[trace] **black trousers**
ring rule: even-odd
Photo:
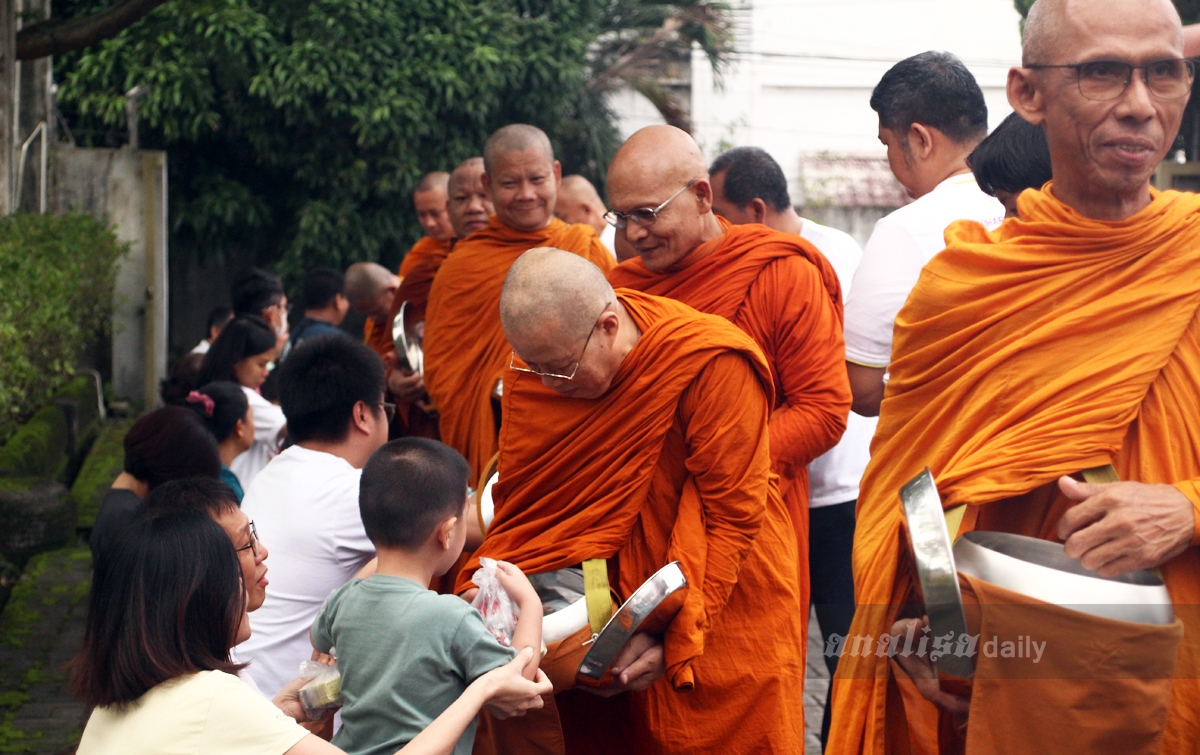
[[[809,546],[811,597],[824,642],[833,634],[848,636],[855,609],[852,563],[856,500],[844,503],[810,509]],[[822,749],[828,739],[831,717],[832,683],[827,696],[821,733]],[[837,672],[838,656],[825,654],[824,659],[831,677]]]

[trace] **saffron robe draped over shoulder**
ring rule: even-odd
[[[465,455],[475,478],[497,450],[496,422],[492,408],[492,397],[497,382],[507,370],[511,351],[500,324],[499,301],[504,279],[512,263],[529,248],[548,246],[579,254],[607,272],[613,266],[613,259],[589,225],[569,225],[554,217],[546,228],[532,232],[520,232],[503,225],[495,215],[490,218],[489,225],[457,243],[453,253],[444,261],[433,282],[426,311],[424,352],[426,389],[440,413],[441,440]]]
[[[609,277],[612,284],[678,300],[698,310],[727,319],[750,336],[763,351],[771,367],[776,398],[769,429],[772,468],[781,478],[786,502],[794,518],[803,562],[807,563],[808,464],[836,444],[843,434],[852,399],[845,367],[842,296],[836,275],[824,256],[805,239],[757,224],[733,226],[718,216],[724,233],[694,249],[672,268],[659,272],[650,271],[639,257],[615,267]]]
[[[413,265],[403,277],[396,294],[397,302],[407,303],[416,320],[423,320],[427,309],[430,290],[437,273],[456,245],[452,242],[443,249],[439,249],[426,254],[420,261]],[[406,321],[410,317],[406,314]]]
[[[990,234],[976,223],[960,222],[947,229],[947,248],[927,265],[896,322],[891,374],[859,501],[854,558],[857,612],[850,634],[876,636],[890,628],[897,606],[912,597],[915,578],[904,534],[898,489],[927,465],[931,468],[946,507],[970,504],[960,532],[972,528],[1002,530],[1051,539],[1068,502],[1050,486],[1059,477],[1112,462],[1122,480],[1173,484],[1200,507],[1200,196],[1152,190],[1152,204],[1122,222],[1088,220],[1055,198],[1052,183],[1040,191],[1027,191],[1019,197],[1020,220],[1010,219]],[[909,705],[908,722],[885,656],[843,656],[835,682],[830,754],[926,752],[937,745],[921,738],[933,706]],[[1194,752],[1200,734],[1200,553],[1193,545],[1160,568],[1185,630],[1177,658],[1174,691],[1162,752]]]
[[[625,597],[668,561],[680,560],[691,587],[685,605],[664,636],[666,675],[645,691],[603,699],[575,689],[555,696],[568,752],[695,753],[803,752],[803,652],[795,538],[770,465],[767,426],[773,395],[770,370],[754,341],[720,318],[698,313],[680,303],[618,288],[619,299],[642,332],[606,394],[595,401],[562,397],[530,375],[507,372],[494,519],[476,556],[461,572],[459,590],[465,589],[481,555],[510,561],[531,574],[577,565],[588,558],[609,558],[611,584]]]
[[[411,247],[402,260],[398,273],[402,278],[408,276],[415,266],[428,256],[440,254],[443,258],[450,250],[454,244],[454,240],[440,241],[428,236],[424,236]]]

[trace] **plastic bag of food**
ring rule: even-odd
[[[307,660],[300,664],[299,678],[304,678],[310,680],[298,691],[298,696],[307,718],[312,721],[320,720],[331,710],[341,707],[341,676],[337,664],[327,665],[315,661]]]
[[[472,582],[480,588],[471,605],[479,611],[489,632],[505,647],[511,647],[512,636],[516,626],[516,613],[510,597],[497,578],[497,562],[493,559],[484,557],[480,559],[481,565],[472,576]]]

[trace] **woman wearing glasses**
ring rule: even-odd
[[[121,538],[110,559],[97,565],[91,592],[83,645],[73,664],[72,690],[94,708],[77,751],[81,755],[185,753],[265,755],[332,755],[343,751],[307,732],[294,721],[302,716],[296,693],[302,682],[293,682],[270,703],[252,691],[235,676],[240,667],[230,659],[231,646],[249,637],[248,596],[233,544],[224,529],[199,510],[171,510],[141,513]],[[529,682],[520,675],[528,653],[474,681],[458,701],[400,751],[410,755],[452,752],[461,734],[485,704],[514,715],[542,704],[539,695],[551,692],[549,682]]]

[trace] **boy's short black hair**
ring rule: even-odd
[[[759,148],[746,146],[734,148],[720,155],[713,163],[709,171],[710,175],[724,174],[723,193],[725,200],[740,208],[744,208],[756,198],[762,199],[773,211],[782,212],[791,206],[786,177],[778,163],[766,151]]]
[[[332,304],[336,297],[343,293],[344,277],[340,271],[323,267],[309,271],[305,277],[303,291],[303,303],[305,308],[316,310],[322,309]]]
[[[470,479],[470,467],[463,456],[441,442],[423,438],[402,438],[388,443],[374,452],[363,469],[360,484],[360,513],[367,535],[376,546],[415,550],[425,543],[439,524],[449,517],[463,515],[466,489]]]
[[[929,51],[905,59],[888,70],[874,89],[870,99],[870,107],[878,113],[880,125],[902,137],[906,136],[913,123],[917,123],[937,129],[957,143],[966,144],[985,135],[987,127],[987,108],[982,91],[974,77],[959,58],[950,53]]]
[[[1050,155],[1043,128],[1027,122],[1016,113],[1011,113],[976,147],[967,160],[981,190],[994,197],[997,190],[1018,193],[1028,188],[1039,189],[1052,178]]]
[[[382,403],[385,386],[385,370],[381,358],[363,343],[335,334],[329,334],[303,340],[278,367],[280,405],[287,419],[289,438],[294,442],[314,441],[337,442],[346,438],[349,432],[355,405],[360,401],[383,413]]]
[[[147,516],[160,512],[181,511],[199,511],[215,521],[226,513],[237,510],[240,506],[235,493],[228,485],[217,479],[195,477],[165,482],[150,493],[144,500],[139,511],[140,515]]]
[[[285,293],[282,281],[279,276],[258,268],[249,268],[238,273],[234,280],[231,291],[231,302],[234,313],[239,316],[248,315],[262,316],[264,309],[280,304]]]

